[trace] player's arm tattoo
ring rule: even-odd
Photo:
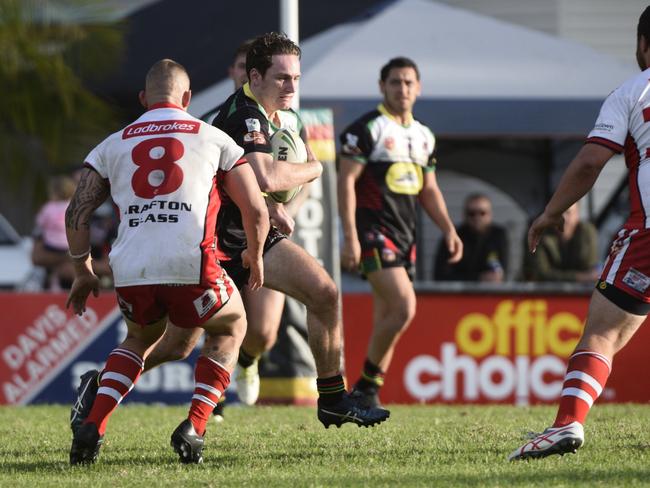
[[[65,219],[67,227],[74,230],[78,230],[82,228],[89,228],[90,218],[95,209],[99,207],[108,197],[110,193],[110,188],[108,182],[99,175],[96,171],[87,168],[82,171],[76,191],[66,211]]]

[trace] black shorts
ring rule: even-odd
[[[220,264],[226,271],[240,291],[247,283],[250,275],[249,269],[243,267],[241,258],[241,254],[238,254],[229,260],[220,260]],[[275,227],[271,227],[264,243],[263,254],[266,254],[266,252],[279,242],[288,237]]]
[[[603,281],[597,281],[596,289],[605,297],[620,308],[631,314],[635,315],[644,316],[650,314],[650,303],[643,301],[636,297],[614,286]]]
[[[414,243],[407,246],[401,245],[394,239],[377,231],[366,231],[359,234],[361,253],[360,271],[365,277],[371,272],[386,268],[397,267],[405,267],[410,280],[413,281],[415,274],[415,268],[416,248]]]

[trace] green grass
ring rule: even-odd
[[[552,420],[555,409],[551,407],[520,408],[503,406],[485,407],[393,406],[391,420],[373,429],[358,428],[350,424],[326,430],[316,421],[314,408],[284,407],[228,408],[225,423],[209,424],[203,465],[181,466],[169,445],[169,435],[186,413],[186,407],[121,406],[112,417],[98,462],[92,466],[69,467],[68,458],[71,437],[67,423],[68,407],[62,406],[0,407],[0,486],[112,486],[220,486],[302,487],[307,486],[508,486],[650,486],[650,405],[604,405],[593,408],[586,429],[586,445],[576,455],[556,456],[536,461],[512,463],[506,461],[507,455],[521,443],[521,436],[526,429],[541,430]]]

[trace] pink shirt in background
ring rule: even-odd
[[[69,203],[69,199],[62,201],[54,201],[46,203],[39,212],[36,218],[36,224],[35,235],[41,237],[46,245],[57,250],[64,251],[68,251],[68,246],[65,227],[65,213]]]

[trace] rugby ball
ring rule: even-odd
[[[291,163],[303,163],[307,161],[308,156],[305,144],[297,133],[288,129],[280,129],[272,135],[270,142],[274,161],[283,161]],[[268,193],[270,197],[277,202],[284,203],[290,202],[300,191],[302,187],[299,186],[289,190]]]

